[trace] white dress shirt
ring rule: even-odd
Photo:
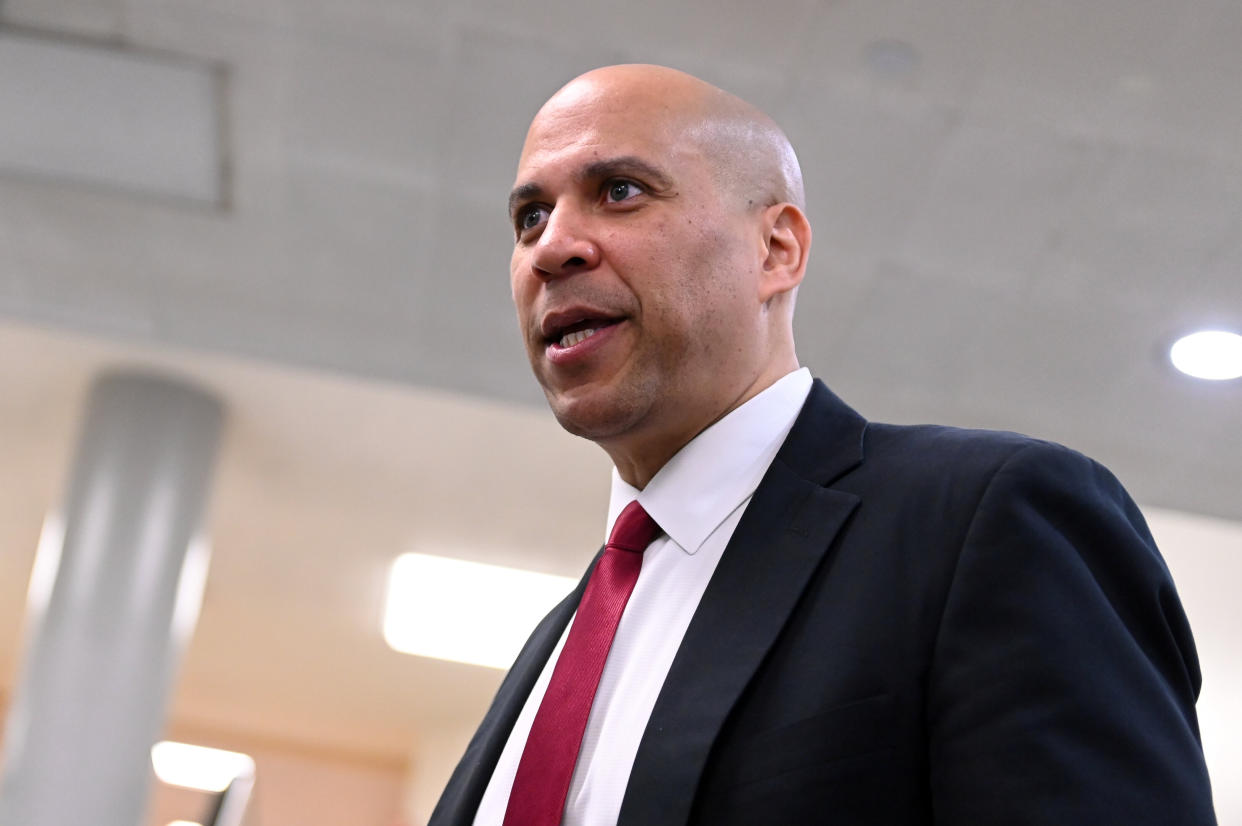
[[[562,821],[565,826],[599,826],[616,822],[636,752],[659,693],[688,626],[718,562],[754,492],[788,434],[809,393],[812,380],[806,368],[788,374],[698,435],[675,455],[640,492],[622,480],[614,468],[605,538],[624,507],[636,498],[664,531],[645,551],[640,575],[618,626],[593,703],[574,772]],[[501,826],[518,764],[536,714],[569,631],[567,627],[526,701],[503,750],[473,822],[477,826]]]

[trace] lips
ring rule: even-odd
[[[557,369],[579,371],[599,363],[599,359],[608,347],[608,343],[628,318],[594,307],[576,306],[546,314],[543,318],[540,328],[544,341],[543,353],[548,363]]]
[[[577,345],[608,327],[618,323],[618,320],[600,319],[588,319],[571,326],[560,331],[559,337],[555,336],[549,343],[563,349],[573,347]]]
[[[565,349],[571,348],[594,336],[603,330],[620,322],[622,318],[594,308],[582,307],[545,314],[541,324],[541,332],[547,344],[551,347]]]

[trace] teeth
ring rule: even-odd
[[[578,331],[565,334],[559,342],[560,346],[564,348],[573,346],[595,334],[596,330],[592,328],[588,328]]]

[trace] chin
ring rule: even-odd
[[[545,390],[549,405],[559,424],[569,433],[596,442],[608,440],[631,430],[640,416],[632,404],[626,404],[614,398],[598,396],[570,400]]]

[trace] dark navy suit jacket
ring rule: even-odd
[[[680,646],[642,738],[619,816],[622,826],[872,824],[1196,826],[1215,823],[1194,708],[1201,679],[1191,635],[1170,576],[1136,507],[1110,472],[1075,451],[1014,434],[868,423],[816,381],[802,413],[739,523]],[[514,721],[581,596],[583,584],[539,625],[505,680],[432,816],[431,826],[467,826],[471,821]]]

